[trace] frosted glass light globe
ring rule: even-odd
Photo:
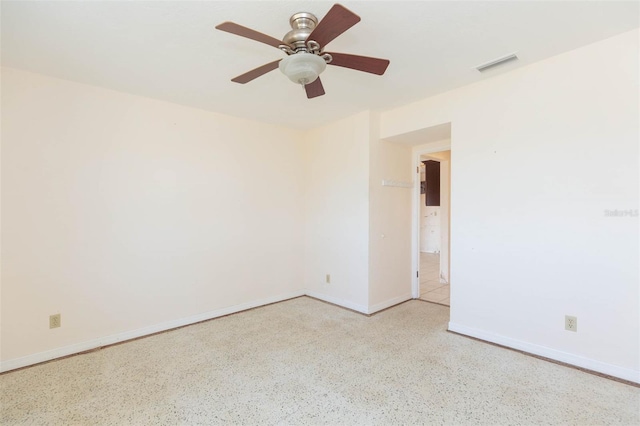
[[[303,85],[311,83],[317,79],[320,73],[321,73],[325,70],[326,66],[325,60],[317,55],[305,52],[299,52],[286,57],[280,61],[279,68],[292,82]]]

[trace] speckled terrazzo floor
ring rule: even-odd
[[[437,424],[502,425],[557,424],[588,425],[613,424],[640,425],[640,389],[446,332],[449,308],[421,301],[410,301],[369,318],[307,297],[303,297],[92,352],[0,375],[0,425],[98,425],[311,424],[356,425]]]

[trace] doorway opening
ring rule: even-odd
[[[450,245],[449,241],[450,217],[450,168],[451,154],[450,150],[443,150],[434,152],[419,154],[420,195],[418,208],[419,222],[419,273],[418,290],[419,298],[423,300],[444,305],[450,306],[450,268],[449,261]]]
[[[412,150],[412,164],[415,175],[412,198],[412,269],[414,273],[412,283],[412,298],[451,306],[451,289],[452,285],[450,256],[451,250],[451,162],[452,158],[451,141],[451,123],[446,123],[416,131],[416,142]],[[426,160],[432,165],[437,162],[439,169],[438,177],[440,182],[431,182],[432,186],[428,189]],[[432,192],[434,184],[439,188],[439,205],[427,206],[427,192]],[[438,204],[437,198],[429,204]],[[429,171],[431,176],[433,181],[433,171]]]

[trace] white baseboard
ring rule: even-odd
[[[360,305],[355,303],[330,296],[320,293],[307,291],[305,295],[327,302],[346,308],[365,314],[368,314],[368,306]]]
[[[8,371],[71,355],[120,342],[223,316],[305,295],[350,309],[365,314],[374,313],[410,299],[410,295],[401,296],[369,307],[323,294],[312,292],[298,291],[269,298],[253,301],[151,326],[91,340],[22,357],[0,362],[0,372]],[[617,366],[549,348],[464,326],[450,322],[448,328],[454,332],[561,362],[633,382],[640,383],[640,371]]]
[[[404,294],[405,295],[388,300],[369,307],[368,313],[371,314],[386,309],[390,307],[406,301],[412,299],[411,293]]]
[[[618,378],[640,384],[640,371],[614,365],[583,357],[573,354],[542,346],[518,340],[477,329],[449,322],[448,328],[450,331],[507,347],[571,365]]]
[[[0,372],[8,371],[71,355],[128,340],[196,323],[202,321],[243,311],[249,309],[270,304],[305,295],[303,290],[254,301],[219,309],[188,317],[170,321],[142,328],[86,341],[63,347],[50,350],[0,362]]]

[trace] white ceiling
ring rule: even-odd
[[[214,26],[224,21],[233,21],[280,39],[290,28],[287,20],[294,12],[309,11],[322,18],[334,2],[322,1],[122,1],[48,2],[1,1],[2,65],[36,72],[241,117],[302,128],[310,128],[366,109],[385,110],[486,78],[638,27],[639,2],[494,1],[439,1],[347,1],[340,3],[361,16],[362,21],[328,45],[327,50],[390,59],[391,63],[385,76],[377,76],[337,67],[330,67],[321,75],[327,95],[307,101],[302,88],[290,82],[277,69],[243,86],[229,80],[251,69],[284,56],[282,52],[267,45],[215,30]],[[471,67],[515,51],[521,60],[482,74]]]

